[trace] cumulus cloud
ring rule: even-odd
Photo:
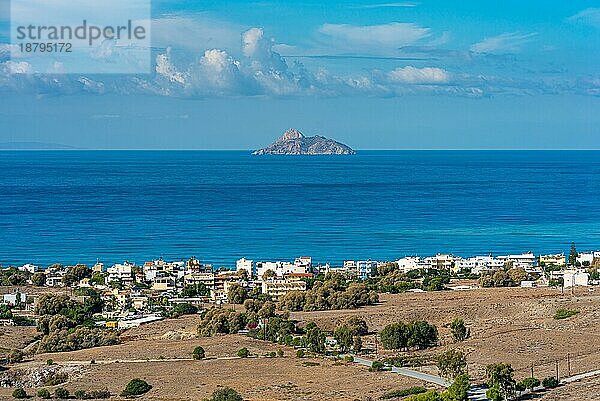
[[[530,33],[508,32],[495,36],[486,38],[480,42],[473,44],[470,48],[471,51],[477,53],[496,53],[501,54],[512,53],[516,53],[520,51],[523,45],[531,41],[538,33]]]
[[[389,81],[408,84],[444,84],[449,82],[450,78],[450,74],[446,71],[444,69],[432,67],[418,68],[411,66],[407,66],[402,68],[398,68],[388,73]]]
[[[319,33],[325,36],[329,42],[329,46],[344,51],[353,53],[358,52],[369,54],[395,53],[398,48],[414,44],[431,34],[430,29],[414,23],[408,23],[395,22],[387,24],[358,26],[345,24],[324,24],[319,29]]]

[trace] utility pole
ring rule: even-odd
[[[531,377],[534,378],[534,365],[532,361],[531,368]]]
[[[568,375],[570,378],[571,374],[571,366],[570,353],[568,353],[567,356],[568,371]]]

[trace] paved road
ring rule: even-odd
[[[421,380],[444,387],[448,387],[453,383],[442,377],[420,372],[413,370],[404,368],[392,367],[391,371],[400,375]],[[354,356],[354,362],[363,365],[371,367],[373,360],[366,359],[361,357]]]

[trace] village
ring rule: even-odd
[[[482,277],[493,277],[494,272],[516,269],[522,274],[518,282],[512,285],[524,288],[550,286],[565,288],[584,287],[600,284],[596,267],[600,266],[600,251],[590,251],[567,256],[563,253],[537,256],[530,252],[500,256],[477,256],[464,258],[450,254],[438,254],[429,257],[409,256],[390,262],[366,260],[345,260],[341,266],[314,264],[310,256],[300,256],[293,261],[257,262],[243,258],[236,261],[234,269],[216,268],[193,257],[185,261],[166,261],[159,259],[138,265],[131,262],[118,263],[108,267],[98,262],[90,268],[84,265],[66,266],[55,264],[45,268],[31,264],[2,269],[19,271],[26,274],[26,284],[62,290],[73,294],[73,290],[90,288],[100,293],[105,306],[101,314],[96,317],[96,324],[107,328],[124,329],[159,320],[170,310],[179,304],[190,304],[199,307],[209,304],[220,305],[230,303],[231,286],[240,286],[248,292],[263,294],[273,301],[278,301],[291,292],[307,291],[307,282],[330,273],[337,273],[353,281],[364,282],[378,276],[392,263],[399,272],[426,271],[440,272],[453,279],[442,287],[448,290],[468,290],[487,286]],[[21,285],[11,286],[10,292],[2,294],[2,303],[15,309],[13,314],[31,318],[40,294],[30,294]],[[0,319],[2,325],[15,324],[13,319]],[[422,288],[408,288],[412,292],[423,292]]]

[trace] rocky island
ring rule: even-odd
[[[326,138],[318,135],[309,137],[304,136],[300,131],[292,128],[288,130],[278,139],[273,143],[267,147],[262,149],[256,150],[252,155],[352,155],[356,152],[348,146],[331,139]]]

